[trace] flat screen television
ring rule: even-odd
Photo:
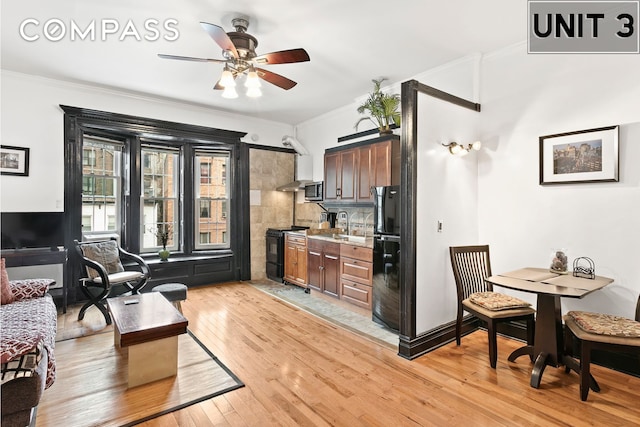
[[[59,246],[64,246],[64,212],[2,212],[0,217],[1,239],[1,250],[15,249],[36,248],[50,248],[55,251]]]

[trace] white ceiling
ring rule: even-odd
[[[387,77],[390,83],[401,82],[430,69],[470,54],[490,52],[526,39],[526,2],[521,0],[401,0],[393,1],[371,0],[332,0],[316,1],[270,0],[266,1],[232,0],[3,0],[1,7],[2,38],[1,67],[6,70],[128,91],[202,105],[294,125],[350,103],[370,91],[372,78]],[[244,96],[231,100],[221,98],[221,92],[212,89],[221,72],[222,64],[179,61],[157,58],[158,53],[209,58],[222,58],[221,50],[199,25],[200,21],[210,22],[232,32],[231,19],[237,16],[247,16],[251,23],[248,32],[258,39],[257,54],[302,47],[310,54],[311,62],[263,66],[299,83],[288,92],[265,82],[261,99],[251,99]],[[175,40],[138,41],[132,36],[119,40],[123,28],[130,19],[142,37],[151,35],[144,27],[145,20],[154,18],[161,22],[176,18],[179,37]],[[99,30],[96,40],[69,40],[69,29],[74,22],[83,30],[94,20],[98,25],[106,19],[115,19],[122,29],[102,42]],[[61,19],[68,34],[57,43],[44,38],[44,24],[51,19]],[[20,23],[29,18],[37,19],[41,25],[26,25],[26,35],[40,35],[39,41],[27,42],[19,34]],[[162,36],[170,34],[160,28]]]

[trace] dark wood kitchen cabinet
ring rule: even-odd
[[[352,202],[373,203],[373,197],[370,192],[371,187],[378,186],[398,185],[400,181],[400,141],[398,136],[392,134],[391,136],[379,137],[369,141],[353,144],[349,147],[332,148],[325,151],[325,162],[324,201],[329,202]]]
[[[340,261],[341,269],[341,299],[367,309],[372,309],[373,283],[373,252],[372,248],[358,246],[347,244],[341,244],[341,256]]]
[[[330,242],[311,238],[308,240],[307,259],[307,284],[309,288],[322,292],[335,297],[339,297],[340,275],[340,243]]]
[[[329,201],[355,201],[356,197],[357,149],[349,149],[325,154],[325,169],[324,200]]]
[[[303,287],[307,288],[307,239],[304,235],[289,233],[285,233],[284,269],[284,274],[283,281]]]
[[[373,196],[371,193],[371,187],[395,185],[399,184],[400,178],[400,153],[399,140],[394,139],[375,143],[358,148],[357,189],[357,196],[356,198],[358,202],[373,202]]]

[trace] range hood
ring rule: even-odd
[[[300,144],[294,136],[286,135],[282,137],[282,144],[286,147],[293,149],[296,153],[294,156],[294,180],[291,182],[280,186],[275,189],[278,191],[291,192],[295,192],[300,190],[304,190],[305,185],[314,182],[310,179],[301,179],[298,174],[299,165],[298,164],[298,158],[301,156],[306,156],[309,163],[311,160],[308,151]]]
[[[304,189],[305,185],[312,182],[311,180],[296,180],[276,188],[277,191],[285,191],[294,192],[299,190]]]

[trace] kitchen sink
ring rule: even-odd
[[[366,237],[364,236],[357,236],[342,234],[334,234],[333,233],[332,238],[343,241],[350,242],[365,243],[366,241]]]

